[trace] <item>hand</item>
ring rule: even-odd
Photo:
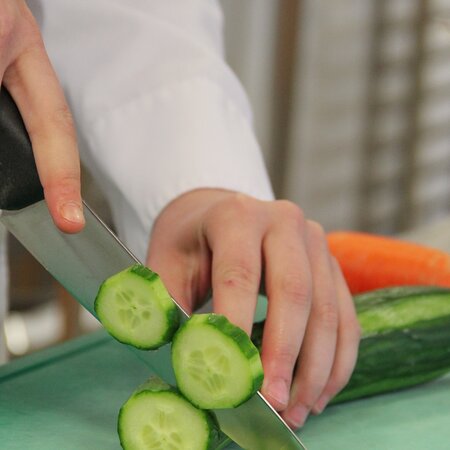
[[[218,190],[201,189],[181,195],[164,209],[155,223],[150,242],[147,264],[161,275],[170,292],[189,313],[195,310],[205,298],[212,286],[214,311],[223,315],[250,334],[262,273],[265,279],[265,288],[268,298],[268,310],[262,348],[262,359],[265,375],[262,392],[293,429],[302,426],[309,412],[320,413],[330,399],[344,387],[350,377],[356,359],[360,333],[352,300],[338,265],[328,251],[324,232],[318,224],[305,219],[300,208],[287,201],[263,202],[241,194]]]
[[[61,88],[49,60],[37,25],[24,0],[0,0],[0,81],[9,91],[19,109],[30,137],[41,183],[44,189],[44,195],[54,222],[62,231],[73,233],[81,230],[84,225],[80,188],[80,168],[75,131],[72,119]]]

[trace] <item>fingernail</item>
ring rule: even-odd
[[[80,205],[74,202],[70,202],[63,204],[60,209],[60,212],[63,218],[71,222],[80,223],[84,222],[84,217],[83,212]]]
[[[329,397],[324,395],[325,396],[321,396],[316,403],[313,408],[313,413],[316,414],[321,414],[325,408],[328,403],[329,399]]]
[[[289,399],[289,392],[285,380],[279,378],[271,381],[263,390],[267,396],[279,403],[283,407],[287,406]]]
[[[290,410],[288,414],[289,420],[295,428],[299,428],[299,427],[303,426],[309,413],[309,409],[303,405],[299,404],[301,405],[297,405]]]

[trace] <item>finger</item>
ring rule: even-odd
[[[214,204],[233,194],[222,190],[198,189],[183,194],[170,202],[160,213],[154,223],[148,249],[147,264],[161,276],[170,293],[189,314],[210,297],[211,279],[211,253],[205,236],[203,223],[206,212],[211,209]]]
[[[265,286],[268,298],[268,309],[264,332],[262,347],[262,360],[265,376],[262,392],[276,410],[283,410],[287,406],[289,399],[289,392],[294,368],[305,330],[310,310],[311,294],[311,276],[308,259],[304,243],[304,220],[300,209],[288,202],[280,201],[277,205],[277,215],[274,219],[275,226],[268,232],[264,239],[263,248],[265,263]],[[279,221],[276,217],[283,217],[283,221]]]
[[[198,300],[204,298],[210,286],[210,271],[211,259],[209,251],[197,242],[198,234],[195,227],[185,223],[186,229],[174,236],[174,230],[169,230],[171,217],[169,217],[169,223],[160,223],[159,219],[154,226],[148,251],[147,266],[160,275],[166,287],[171,295],[188,314],[192,313]]]
[[[80,187],[80,166],[74,125],[62,91],[44,48],[43,44],[37,44],[21,54],[6,70],[3,81],[14,99],[20,111],[31,140],[34,155],[38,172],[50,213],[56,225],[63,231],[71,233],[80,231],[84,225]]]
[[[176,247],[159,242],[155,242],[150,248],[147,260],[147,266],[160,275],[163,282],[170,294],[188,314],[192,314],[195,295],[192,287],[196,285],[195,279],[197,275],[196,262],[193,255],[188,255],[178,251]]]
[[[352,298],[342,273],[336,260],[332,259],[332,269],[336,287],[337,298],[337,302],[339,313],[339,322],[336,354],[330,377],[327,384],[311,411],[315,414],[321,413],[326,406],[330,399],[334,397],[337,393],[345,387],[349,380],[355,365],[357,358],[359,344],[361,331],[357,318]]]
[[[325,239],[325,235],[320,225],[313,222],[308,222],[307,231],[307,244],[308,254],[311,266],[313,281],[313,297],[310,318],[300,354],[299,363],[294,379],[289,407],[283,413],[283,417],[293,429],[302,426],[307,416],[322,392],[329,378],[335,355],[338,323],[338,312],[334,288],[334,282]]]
[[[260,222],[256,221],[257,209],[251,205],[242,197],[237,196],[223,206],[227,210],[208,219],[205,230],[205,236],[212,253],[212,276],[213,308],[216,313],[225,315],[230,321],[250,334],[253,322],[259,287],[261,272],[261,250],[262,232]]]
[[[254,317],[257,299],[260,276],[261,261],[260,250],[260,243],[250,231],[245,231],[236,229],[224,231],[221,238],[213,241],[212,248],[212,276],[213,308],[215,313],[225,315],[230,321],[250,334]]]

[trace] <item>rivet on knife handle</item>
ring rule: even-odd
[[[44,199],[42,186],[39,180],[30,140],[21,116],[12,98],[3,86],[0,91],[0,210],[18,210]]]

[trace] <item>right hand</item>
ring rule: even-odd
[[[62,90],[45,49],[37,23],[24,0],[0,0],[0,81],[8,90],[15,101],[21,114],[30,137],[37,168],[47,204],[51,215],[57,227],[66,233],[76,233],[84,227],[84,220],[80,189],[80,165],[74,124]]]

